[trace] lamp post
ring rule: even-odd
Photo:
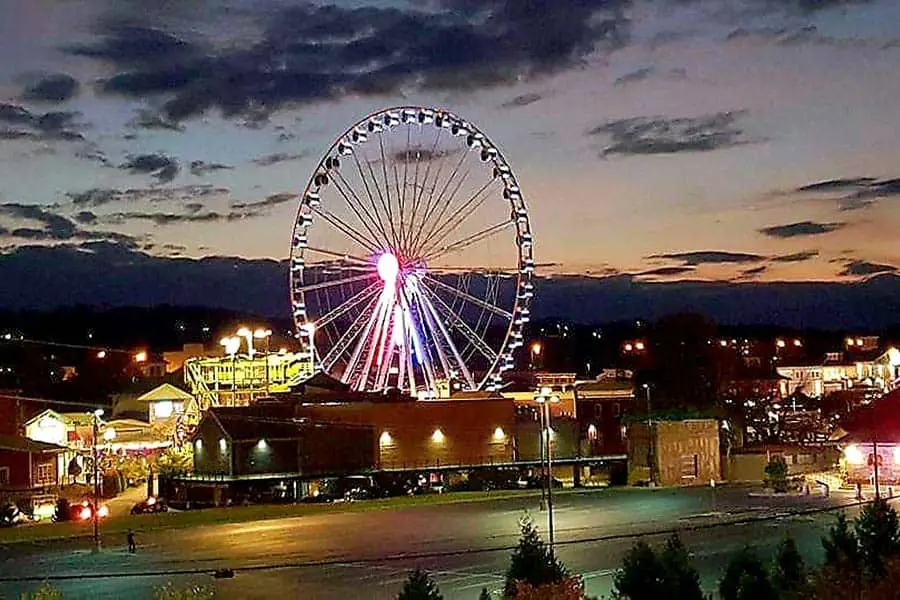
[[[545,479],[547,500],[549,549],[552,557],[554,554],[554,533],[552,487],[552,442],[550,434],[552,430],[551,423],[550,405],[559,403],[560,399],[559,396],[552,394],[551,388],[542,388],[535,400],[539,405],[543,415],[541,436],[546,438],[544,445],[546,452],[547,466]]]
[[[93,411],[93,418],[92,422],[93,426],[92,447],[94,474],[93,508],[92,512],[94,552],[98,552],[100,548],[99,519],[99,507],[100,485],[99,475],[100,471],[99,462],[99,454],[97,440],[99,433],[99,425],[100,417],[104,414],[104,410],[99,408]]]
[[[530,350],[531,354],[531,370],[537,370],[538,365],[538,361],[541,355],[543,350],[543,346],[540,341],[536,341],[531,344]]]
[[[265,351],[264,355],[265,365],[265,388],[266,396],[269,395],[270,382],[269,371],[269,353],[270,349],[269,342],[273,332],[269,329],[256,329],[253,334],[253,337],[257,339],[264,339],[265,343]]]
[[[651,486],[655,483],[654,474],[654,438],[652,430],[651,407],[651,399],[650,384],[645,382],[642,386],[644,389],[646,394],[647,410],[647,422],[648,442],[647,457],[649,477]]]

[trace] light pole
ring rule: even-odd
[[[553,512],[552,489],[552,445],[551,434],[552,430],[551,423],[550,405],[559,403],[560,399],[559,396],[552,394],[551,388],[542,388],[539,395],[534,399],[539,405],[543,415],[541,436],[546,438],[544,445],[546,449],[547,465],[546,474],[548,521],[549,550],[552,558],[554,554],[554,533]]]
[[[94,465],[94,477],[93,508],[92,513],[94,552],[98,552],[100,548],[99,519],[99,507],[100,485],[99,475],[100,471],[99,462],[99,454],[97,440],[99,433],[99,423],[100,417],[104,414],[104,410],[99,408],[93,411],[93,422],[92,450]]]
[[[538,365],[538,361],[540,357],[543,350],[543,346],[541,342],[536,341],[531,344],[530,350],[531,352],[531,370],[537,370]]]
[[[270,348],[269,343],[273,332],[269,329],[256,329],[253,334],[253,337],[257,339],[265,339],[265,351],[264,355],[265,365],[265,389],[266,395],[268,398],[270,385],[269,368],[269,352]]]
[[[654,483],[654,436],[652,430],[651,407],[651,399],[650,384],[645,382],[642,386],[644,389],[646,394],[647,408],[647,422],[648,442],[647,457],[649,477],[651,487]]]

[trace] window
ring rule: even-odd
[[[10,479],[10,474],[9,467],[0,467],[0,486],[4,486],[9,485]]]
[[[613,413],[614,417],[619,417],[621,413],[621,408],[620,403],[617,402],[613,404]]]
[[[37,475],[35,484],[53,484],[53,465],[49,463],[44,463],[37,466]]]
[[[681,479],[695,479],[699,477],[699,457],[696,453],[691,455],[682,455],[680,460],[681,474]]]
[[[603,419],[602,418],[603,408],[602,403],[598,402],[594,404],[594,409],[595,417],[599,420]]]

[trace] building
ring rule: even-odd
[[[58,445],[29,439],[24,437],[3,435],[0,438],[0,489],[4,494],[16,491],[30,491],[55,487],[60,479],[60,457],[65,455],[66,448]]]
[[[620,454],[626,453],[626,434],[623,416],[634,411],[636,406],[635,388],[629,373],[618,375],[614,372],[605,374],[594,381],[580,383],[573,388],[575,403],[575,413],[579,427],[579,435],[581,442],[581,456]]]
[[[837,437],[843,450],[840,464],[841,474],[845,483],[873,484],[877,465],[878,476],[881,483],[900,484],[900,390],[894,390],[869,406],[860,408],[851,415],[847,422],[843,423]]]
[[[690,419],[678,421],[652,421],[649,426],[646,422],[634,422],[628,425],[628,453],[629,481],[652,481],[659,485],[701,485],[720,480],[722,476],[720,458],[718,421],[712,419]]]
[[[870,390],[879,395],[894,389],[900,375],[900,351],[891,346],[881,351],[874,349],[864,350],[872,345],[870,338],[859,338],[861,346],[852,350],[827,352],[824,357],[796,363],[776,366],[777,373],[784,378],[780,383],[780,391],[782,398],[798,392],[802,393],[810,397],[819,398],[832,392],[852,390]]]

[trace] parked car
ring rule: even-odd
[[[523,476],[518,479],[517,484],[520,489],[539,489],[545,486],[545,479],[539,476]],[[554,478],[552,478],[552,488],[562,488],[563,484],[561,480]]]
[[[16,504],[10,502],[5,505],[0,512],[0,526],[5,527],[11,527],[27,521],[28,517],[20,511]]]
[[[144,500],[134,505],[130,511],[131,515],[148,514],[168,512],[168,507],[165,502],[155,497],[151,496]]]

